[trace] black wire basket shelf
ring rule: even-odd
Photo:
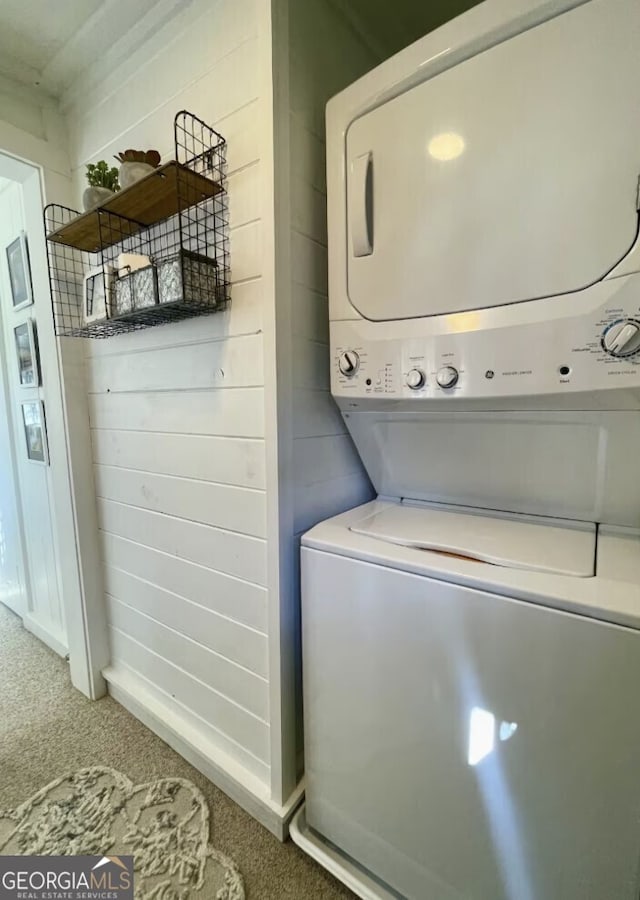
[[[226,188],[226,143],[223,137],[190,112],[181,111],[174,120],[175,157],[129,187],[111,195],[104,203],[84,213],[53,203],[44,208],[53,317],[57,336],[100,338],[211,313],[227,307],[230,291],[228,202]]]

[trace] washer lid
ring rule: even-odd
[[[474,511],[411,505],[407,502],[383,509],[366,517],[349,528],[353,532],[394,544],[446,554],[504,567],[580,577],[592,577],[595,573],[596,539],[596,526],[590,523],[548,524],[551,520],[511,515],[504,513],[479,514]]]

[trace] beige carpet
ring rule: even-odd
[[[160,777],[183,777],[195,783],[205,795],[211,811],[210,840],[214,847],[235,859],[243,876],[248,900],[336,900],[354,896],[290,842],[281,843],[117,703],[108,697],[93,703],[71,687],[66,663],[25,630],[18,619],[0,603],[0,809],[16,806],[53,780],[70,772],[91,766],[110,766],[126,774],[131,781],[139,783]]]

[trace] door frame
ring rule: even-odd
[[[45,142],[38,142],[38,160],[23,159],[0,146],[0,173],[21,185],[26,229],[29,237],[31,272],[41,361],[46,371],[47,434],[50,454],[53,523],[56,530],[56,557],[66,625],[71,682],[90,699],[97,699],[106,693],[106,683],[102,675],[110,656],[104,596],[93,468],[88,399],[85,378],[84,340],[56,337],[51,305],[46,243],[42,211],[46,204],[52,202],[70,206],[72,194],[71,176],[62,154],[51,154],[52,148]]]

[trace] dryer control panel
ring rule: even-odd
[[[576,310],[581,294],[518,305],[500,310],[484,310],[438,319],[417,319],[410,322],[378,323],[363,320],[332,323],[332,392],[337,396],[439,399],[456,397],[483,398],[599,391],[620,388],[640,388],[640,276],[618,278],[600,290],[609,294],[606,303],[590,314],[562,316],[562,308]],[[551,318],[540,321],[547,309]]]

